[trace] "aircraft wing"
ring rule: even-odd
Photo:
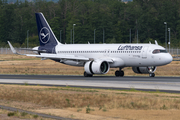
[[[44,50],[38,50],[26,48],[20,48],[20,50],[33,51],[42,53],[46,53],[48,51]]]
[[[97,59],[100,60],[105,61],[109,63],[113,63],[114,62],[113,58],[109,58],[103,57],[105,58],[101,58]]]
[[[91,60],[90,59],[82,56],[68,55],[62,55],[64,54],[61,55],[53,54],[41,53],[40,55],[26,54],[26,56],[29,56],[41,58],[55,59],[60,59],[73,60],[87,61]]]
[[[14,54],[23,55],[34,57],[42,58],[42,60],[45,59],[52,59],[67,60],[72,60],[87,61],[94,60],[93,58],[89,58],[82,56],[71,55],[61,54],[62,55],[58,54],[52,54],[44,53],[40,53],[40,55],[32,54],[19,54],[14,48],[8,40],[9,47],[10,45],[11,50]],[[111,58],[106,58],[106,57],[104,58],[99,58],[99,60],[108,61],[106,62],[112,63],[115,61]]]
[[[69,55],[61,54],[63,55],[53,54],[42,53],[39,55],[27,54],[27,56],[37,57],[40,58],[54,59],[58,59],[71,60],[75,60],[86,61],[95,60],[92,58],[88,58],[83,56]],[[97,60],[107,61],[108,63],[112,63],[115,61],[113,59],[109,58],[100,58]]]
[[[40,55],[30,54],[19,54],[14,48],[8,40],[9,47],[10,45],[11,50],[14,54],[23,55],[29,56],[36,57],[44,59],[60,59],[58,60],[62,59],[69,60],[73,60],[88,61],[92,59],[85,57],[82,56],[68,55],[63,54],[65,55],[61,54],[63,55],[54,54],[42,53]]]

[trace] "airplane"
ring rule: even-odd
[[[155,44],[125,44],[127,43],[121,44],[63,44],[58,41],[47,21],[42,13],[35,13],[39,39],[40,45],[31,49],[31,50],[38,54],[19,54],[14,48],[8,40],[8,43],[13,53],[16,54],[36,57],[44,59],[50,59],[57,62],[68,65],[75,66],[79,66],[84,67],[84,77],[91,77],[95,74],[107,74],[110,68],[119,68],[119,70],[115,71],[115,77],[124,77],[124,72],[122,69],[126,67],[132,67],[133,72],[140,74],[149,74],[149,77],[155,77],[155,73],[157,66],[165,65],[171,63],[173,57],[167,52],[165,48],[161,46],[155,40]]]

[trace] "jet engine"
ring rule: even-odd
[[[84,68],[85,72],[88,74],[106,74],[109,70],[110,66],[108,62],[100,60],[95,60],[97,61],[89,61],[85,63]]]
[[[132,70],[136,73],[143,74],[147,74],[154,73],[155,72],[157,67],[155,66],[152,66],[148,67],[132,67]]]

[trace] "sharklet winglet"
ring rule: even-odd
[[[14,48],[9,41],[7,41],[9,45],[11,50],[14,54],[22,55],[24,54],[21,54],[17,53],[17,52]]]

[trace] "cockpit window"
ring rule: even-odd
[[[166,50],[156,49],[151,53],[155,54],[160,53],[167,53],[167,51]]]

